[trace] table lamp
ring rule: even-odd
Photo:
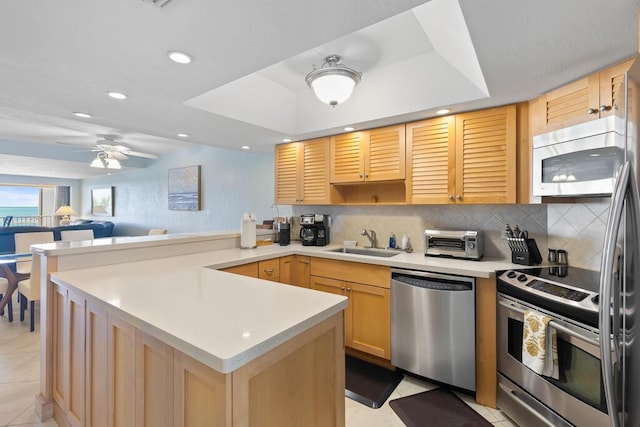
[[[77,215],[77,213],[69,206],[61,206],[55,213],[55,215],[64,217],[60,220],[59,225],[64,226],[69,225],[70,221],[70,216],[73,215]]]

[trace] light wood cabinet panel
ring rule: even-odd
[[[298,159],[299,143],[288,143],[284,144],[276,145],[275,150],[275,197],[276,203],[283,204],[294,204],[298,202],[299,196],[299,190],[298,186],[299,180],[299,163]]]
[[[107,397],[108,417],[108,425],[116,427],[127,427],[135,425],[135,327],[108,313],[107,370],[108,377],[107,381],[108,393]]]
[[[356,283],[346,282],[346,293],[349,299],[348,308],[350,314],[346,317],[350,323],[347,327],[347,346],[386,359],[391,359],[390,320],[390,289],[383,288]]]
[[[418,204],[474,204],[515,203],[517,194],[516,176],[517,162],[517,106],[502,107],[459,114],[454,116],[441,117],[407,124],[407,175],[406,198],[409,203]]]
[[[392,126],[338,135],[331,137],[331,175],[330,182],[334,184],[345,183],[369,182],[399,180],[405,180],[405,128],[402,124]]]
[[[173,366],[173,348],[153,337],[137,329],[135,333],[136,345],[135,387],[136,421],[136,427],[173,427],[173,379],[174,375]]]
[[[289,255],[291,256],[279,257],[279,282],[285,284],[293,284],[294,278],[294,266],[296,255]]]
[[[314,258],[311,261],[311,270],[310,285],[311,289],[347,296],[348,304],[345,313],[345,340],[346,346],[390,361],[391,355],[390,324],[390,296],[389,281],[390,269],[386,267],[366,264]],[[361,276],[367,268],[383,267],[373,275]],[[370,284],[385,280],[385,286],[374,286]],[[344,280],[345,277],[359,277],[358,279]],[[374,277],[372,281],[366,279]]]
[[[275,197],[276,203],[285,204],[329,204],[329,137],[311,140],[277,145],[275,149]]]
[[[68,420],[71,426],[78,427],[84,425],[85,406],[85,380],[84,376],[85,346],[85,313],[84,300],[76,293],[68,289],[66,309],[66,324],[68,337],[68,345],[66,352],[65,363],[68,365],[64,368],[67,375],[66,387],[67,387],[66,400],[64,410],[67,414]]]
[[[269,280],[278,282],[280,280],[279,265],[279,261],[278,257],[273,259],[266,260],[258,262],[259,278],[262,279]]]
[[[311,267],[310,274],[313,276],[327,277],[341,280],[367,284],[369,285],[388,288],[390,287],[390,267],[373,264],[368,264],[313,257],[311,260]]]
[[[231,413],[231,375],[226,375],[219,373],[177,350],[174,350],[174,427],[209,426],[232,426]]]
[[[405,161],[406,163],[405,154],[406,143],[405,132],[405,124],[373,129],[368,131],[368,143],[365,147],[365,180],[371,182],[377,181],[400,180],[404,180],[406,172]]]
[[[86,424],[90,427],[106,427],[108,419],[107,397],[108,393],[108,376],[107,372],[108,366],[108,333],[107,314],[105,310],[87,301],[86,308],[85,337],[86,345],[85,380]]]
[[[455,192],[455,157],[456,153],[455,140],[455,116],[446,116],[407,124],[407,181],[406,185],[407,193],[407,202],[417,204],[443,204],[456,202],[452,196]]]
[[[62,409],[65,407],[66,390],[65,381],[67,374],[66,368],[69,366],[65,364],[65,349],[68,345],[68,337],[67,329],[65,324],[67,289],[59,286],[54,286],[53,301],[53,329],[52,333],[54,341],[53,350],[53,364],[54,368],[53,379],[53,395],[54,399]]]
[[[244,264],[236,266],[225,268],[221,270],[227,272],[242,275],[255,278],[259,277],[258,269],[258,265],[257,261],[252,263]]]
[[[516,105],[505,107],[495,108],[456,115],[456,166],[455,193],[456,203],[477,204],[504,203],[515,203],[516,199]]]
[[[610,115],[614,113],[614,107],[616,103],[615,94],[624,79],[624,74],[630,67],[632,60],[628,60],[621,63],[575,81],[549,92],[534,100],[530,104],[532,117],[531,122],[533,135],[537,135],[580,123],[586,122]]]
[[[296,255],[294,259],[292,280],[291,284],[302,287],[309,288],[310,286],[310,257],[300,255]]]
[[[497,407],[497,381],[496,324],[497,326],[496,313],[497,308],[496,293],[496,282],[495,278],[490,279],[486,278],[477,278],[476,289],[476,401],[483,405],[495,408]]]

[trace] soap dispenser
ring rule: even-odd
[[[396,238],[394,233],[392,231],[389,240],[389,248],[396,248]]]
[[[409,239],[406,232],[403,235],[401,242],[401,249],[404,250],[408,249],[408,245]]]

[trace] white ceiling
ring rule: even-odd
[[[430,117],[438,107],[450,107],[455,112],[526,100],[565,83],[633,55],[638,50],[637,11],[640,0],[534,0],[396,0],[392,2],[364,0],[327,0],[320,2],[277,0],[259,2],[194,0],[172,0],[162,8],[147,0],[65,1],[34,0],[2,2],[0,14],[0,174],[81,178],[106,172],[87,167],[94,153],[58,143],[92,145],[104,135],[119,136],[118,143],[140,152],[162,155],[197,144],[237,149],[248,144],[256,152],[270,152],[285,136],[297,140],[337,133],[346,125],[364,128]],[[305,85],[304,76],[328,54],[341,54],[346,65],[364,73],[351,99],[335,108],[320,103]],[[196,58],[191,65],[174,64],[165,56],[168,50],[184,50]],[[122,162],[125,167],[143,167],[153,160],[134,158]],[[111,89],[130,95],[126,101],[115,101],[104,94]],[[83,120],[70,114],[76,110],[91,113],[94,117]],[[176,137],[181,132],[190,134],[187,140]]]

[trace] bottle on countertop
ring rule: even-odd
[[[389,248],[396,248],[396,238],[394,233],[392,232],[389,239]]]
[[[403,235],[401,242],[401,249],[406,250],[408,247],[409,238],[408,237],[406,231]]]

